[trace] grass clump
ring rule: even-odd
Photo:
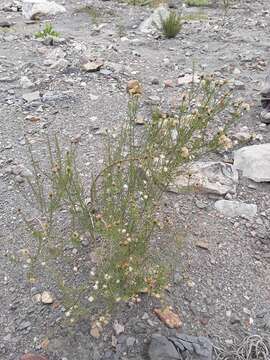
[[[151,243],[153,236],[162,230],[158,216],[161,211],[161,199],[179,171],[179,167],[220,146],[227,147],[230,142],[226,135],[226,128],[230,123],[224,124],[223,129],[215,130],[215,121],[224,111],[229,110],[231,121],[239,115],[239,105],[236,109],[231,108],[231,93],[224,82],[215,80],[210,77],[203,77],[198,84],[192,83],[190,89],[185,92],[179,101],[178,107],[167,113],[157,110],[153,112],[151,120],[144,127],[142,131],[137,129],[136,123],[141,87],[137,81],[133,81],[134,86],[129,88],[130,98],[127,118],[116,136],[108,132],[105,141],[105,154],[102,169],[94,175],[90,184],[83,181],[77,166],[76,145],[72,144],[68,151],[63,150],[56,138],[52,144],[49,140],[47,147],[49,166],[42,166],[30,150],[33,176],[28,181],[31,197],[27,193],[27,199],[32,199],[32,208],[36,209],[37,215],[32,221],[26,220],[28,227],[36,241],[36,248],[30,258],[33,266],[37,263],[47,264],[51,274],[56,267],[58,282],[68,314],[83,313],[78,303],[96,308],[104,304],[113,304],[131,299],[135,299],[143,293],[159,297],[169,281],[169,269],[162,261],[161,252],[157,246],[153,247]],[[67,245],[72,244],[85,253],[86,249],[82,245],[85,238],[89,240],[87,245],[91,253],[96,255],[94,263],[84,262],[80,259],[80,268],[76,268],[79,284],[70,275],[74,268],[74,257],[67,260]],[[65,266],[69,271],[65,272]]]
[[[60,34],[56,31],[54,29],[51,23],[46,23],[44,29],[36,33],[35,36],[37,38],[41,38],[43,39],[49,36],[54,37],[58,37]]]
[[[162,29],[163,33],[166,38],[175,38],[180,31],[182,26],[181,19],[181,17],[175,12],[170,12],[169,16],[162,20]]]
[[[193,7],[191,6],[198,7],[209,6],[209,0],[186,0],[185,2],[187,6]]]

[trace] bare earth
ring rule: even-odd
[[[14,179],[9,170],[11,165],[30,165],[25,138],[31,142],[38,157],[43,160],[47,134],[57,134],[64,145],[76,137],[78,141],[79,165],[86,181],[99,166],[102,158],[102,135],[105,129],[118,128],[126,115],[128,97],[126,93],[126,82],[134,77],[140,81],[144,90],[141,102],[140,114],[149,118],[153,104],[160,103],[165,109],[174,104],[181,90],[176,81],[181,75],[191,73],[194,62],[198,73],[215,73],[218,77],[231,80],[236,94],[250,104],[252,110],[231,129],[232,135],[246,126],[250,132],[261,136],[249,144],[269,143],[269,128],[260,122],[260,84],[266,75],[269,58],[270,34],[270,15],[269,0],[238,0],[229,10],[226,17],[221,6],[185,9],[186,14],[204,13],[205,18],[186,21],[179,35],[171,40],[141,33],[138,28],[141,22],[151,14],[152,8],[129,5],[115,1],[65,0],[67,12],[52,19],[52,24],[64,40],[51,46],[35,39],[34,35],[39,29],[39,23],[26,24],[21,12],[8,12],[1,9],[13,1],[1,0],[0,7],[0,19],[16,23],[9,29],[0,29],[0,241],[0,359],[18,360],[24,352],[35,352],[44,354],[51,360],[145,359],[146,345],[154,332],[171,333],[153,314],[154,300],[144,297],[139,305],[123,304],[115,311],[109,324],[97,340],[90,335],[90,327],[94,314],[71,327],[60,321],[65,316],[62,308],[33,302],[33,295],[47,289],[57,298],[58,291],[49,280],[49,276],[40,264],[39,283],[29,284],[26,275],[29,265],[21,250],[34,248],[33,241],[18,216],[17,209],[24,208],[31,212],[15,185],[21,178]],[[240,218],[225,218],[214,209],[216,196],[198,193],[168,194],[163,201],[165,214],[169,217],[171,234],[165,239],[154,239],[162,248],[163,256],[175,265],[171,288],[166,295],[166,300],[180,316],[183,322],[182,333],[209,336],[214,343],[229,346],[232,340],[241,338],[247,334],[270,334],[270,239],[269,234],[270,184],[260,184],[241,178],[235,199],[258,206],[257,216],[251,221]],[[87,56],[105,60],[101,71],[86,73],[81,70],[82,57]],[[116,348],[112,347],[113,322],[117,319],[125,328],[124,333],[118,336]],[[73,254],[74,265],[79,266],[89,256],[87,248]],[[95,17],[77,11],[88,3],[98,9]],[[34,102],[25,102],[23,95],[38,90],[41,96]],[[20,78],[26,75],[33,83],[31,90],[22,88]],[[60,57],[68,61],[63,69],[52,66]],[[170,246],[176,236],[181,243],[180,247]],[[173,87],[164,87],[165,80],[172,80]],[[40,118],[34,122],[26,118],[30,114]],[[58,59],[53,59],[52,51],[58,51]],[[223,155],[218,153],[214,158],[223,161]],[[180,9],[181,3],[176,1],[172,3]],[[206,248],[198,246],[203,242]]]

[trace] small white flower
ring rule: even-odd
[[[168,170],[167,166],[166,168],[165,166],[163,169],[164,172],[167,172]]]
[[[122,229],[122,234],[125,234],[127,232],[126,229]]]
[[[118,280],[117,278],[116,283],[119,284],[120,282],[119,278]]]
[[[144,199],[147,200],[148,199],[148,195],[144,195]]]
[[[93,271],[90,272],[91,276],[95,276],[95,272]]]
[[[130,273],[131,271],[132,273],[133,269],[130,265],[128,269]]]
[[[89,302],[93,302],[94,301],[94,297],[90,296],[88,299]]]
[[[128,185],[126,184],[124,184],[123,187],[124,190],[128,190]]]

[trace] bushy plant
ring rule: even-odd
[[[176,37],[179,32],[180,32],[182,25],[181,21],[181,17],[175,12],[170,12],[169,16],[162,20],[162,29],[163,33],[166,38],[172,38]]]
[[[127,118],[117,136],[113,138],[110,133],[106,135],[104,165],[100,172],[94,176],[90,188],[84,185],[78,172],[74,143],[69,151],[63,152],[57,139],[52,143],[48,141],[49,168],[43,168],[30,151],[33,168],[33,178],[28,180],[35,206],[39,212],[36,223],[25,221],[37,242],[36,251],[31,260],[33,265],[38,261],[48,261],[51,269],[58,268],[57,276],[69,313],[77,311],[80,298],[88,299],[91,304],[100,304],[104,301],[114,304],[122,300],[135,299],[141,292],[159,297],[168,282],[168,270],[149,242],[159,225],[157,214],[162,196],[172,182],[181,166],[220,146],[227,148],[232,144],[226,135],[226,128],[230,122],[239,116],[239,104],[230,111],[230,119],[221,129],[215,130],[214,124],[217,117],[231,106],[231,92],[227,90],[225,81],[216,81],[210,77],[202,77],[198,85],[193,82],[190,89],[182,96],[178,108],[166,114],[159,110],[153,112],[152,119],[146,124],[142,133],[137,132],[136,120],[141,90],[139,85],[130,89],[130,99]],[[85,235],[90,239],[89,246],[96,255],[97,260],[94,270],[82,264],[84,281],[79,285],[66,278],[62,269],[66,247],[70,242],[80,248]]]

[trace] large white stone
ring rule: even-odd
[[[33,19],[38,16],[48,16],[66,12],[66,10],[63,6],[58,4],[54,1],[40,0],[23,0],[22,6],[22,10],[23,16],[27,19]]]
[[[144,20],[141,24],[139,28],[141,32],[145,33],[149,33],[153,31],[159,29],[159,31],[162,27],[162,23],[170,14],[170,13],[167,7],[163,5],[161,5],[152,13],[150,17]]]
[[[251,179],[256,182],[270,182],[270,143],[266,144],[263,144],[244,147],[234,152],[234,168],[242,171],[244,177]]]
[[[251,220],[257,213],[257,206],[253,204],[248,204],[236,201],[224,200],[218,200],[215,204],[215,208],[226,217],[242,217],[246,219]]]
[[[169,190],[175,192],[181,192],[183,188],[195,188],[196,190],[200,190],[204,192],[217,194],[222,195],[229,193],[236,193],[236,186],[238,182],[238,175],[237,171],[233,169],[232,165],[226,163],[218,162],[196,162],[189,166],[179,169],[179,174],[176,178],[174,182],[170,187]]]

